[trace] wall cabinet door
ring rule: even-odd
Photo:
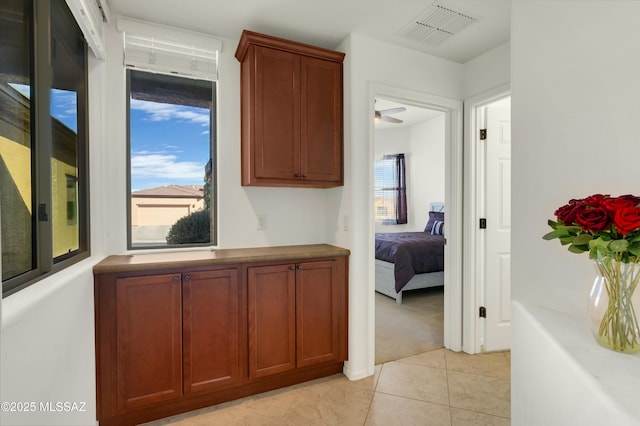
[[[240,310],[239,271],[236,268],[187,273],[183,274],[183,345],[184,367],[184,394],[206,390],[215,390],[234,385],[241,380],[240,354],[240,335],[239,320]]]
[[[300,59],[298,55],[280,50],[255,46],[255,77],[254,118],[255,132],[253,165],[255,169],[255,179],[300,180],[300,96],[299,77]]]
[[[252,267],[248,268],[248,288],[249,362],[249,378],[258,378],[294,369],[295,365],[295,268],[293,264],[283,265]]]
[[[117,404],[119,410],[131,409],[181,397],[182,393],[182,334],[181,279],[180,274],[167,274],[120,278],[116,282],[116,334],[117,360]]]
[[[342,64],[303,56],[300,65],[301,75],[300,79],[301,91],[301,172],[303,180],[322,182],[329,184],[342,185],[343,156],[342,141],[343,118],[342,107]]]

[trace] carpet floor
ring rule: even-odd
[[[403,295],[403,304],[398,304],[392,299],[379,293],[375,293],[376,312],[375,310],[376,324],[375,361],[376,365],[429,351],[435,349],[443,347],[444,322],[444,288],[442,286],[410,291]]]

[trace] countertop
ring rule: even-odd
[[[349,256],[350,250],[326,244],[314,244],[312,245],[303,245],[249,248],[200,250],[137,254],[113,255],[106,258],[94,266],[93,270],[94,274],[137,271],[152,269],[180,268],[230,264],[303,259],[343,256]]]

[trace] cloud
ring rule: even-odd
[[[147,113],[149,121],[165,121],[173,119],[181,120],[204,126],[209,126],[210,120],[210,116],[207,110],[202,108],[190,107],[132,99],[130,102],[130,109],[141,111]]]
[[[75,92],[58,89],[51,89],[51,95],[52,113],[59,117],[73,116],[77,115],[77,95]]]
[[[131,177],[142,178],[178,179],[182,180],[189,179],[198,181],[203,180],[204,174],[204,165],[200,163],[187,161],[177,161],[177,156],[168,154],[156,153],[146,151],[134,153],[131,157]]]

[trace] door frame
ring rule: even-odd
[[[463,107],[462,101],[407,89],[370,82],[368,99],[369,129],[369,166],[370,170],[369,183],[370,190],[368,195],[370,210],[374,204],[374,175],[373,166],[375,158],[374,139],[375,133],[374,122],[376,97],[424,108],[445,112],[445,209],[447,213],[445,224],[446,245],[445,249],[444,304],[444,346],[453,351],[461,351],[463,346],[463,300],[462,271],[463,185]],[[373,340],[369,346],[370,358],[371,362],[375,362],[375,320],[371,325]],[[370,247],[374,247],[374,219],[372,215],[368,219],[369,227],[368,238]],[[369,260],[369,270],[374,272],[370,276],[375,277],[375,260],[372,255]],[[375,288],[374,280],[369,280],[369,294],[373,295]],[[371,310],[375,319],[375,305],[373,296]]]
[[[486,194],[481,178],[483,173],[485,160],[479,141],[479,131],[484,121],[484,108],[490,104],[511,95],[510,84],[505,84],[475,96],[466,100],[464,104],[465,123],[464,138],[464,170],[466,171],[464,181],[464,202],[465,210],[463,230],[465,237],[465,243],[463,249],[464,264],[462,280],[463,284],[462,290],[464,311],[463,316],[463,351],[470,354],[480,353],[483,349],[485,336],[484,323],[479,316],[479,307],[485,303],[485,263],[484,236],[480,231],[478,225],[481,216]]]

